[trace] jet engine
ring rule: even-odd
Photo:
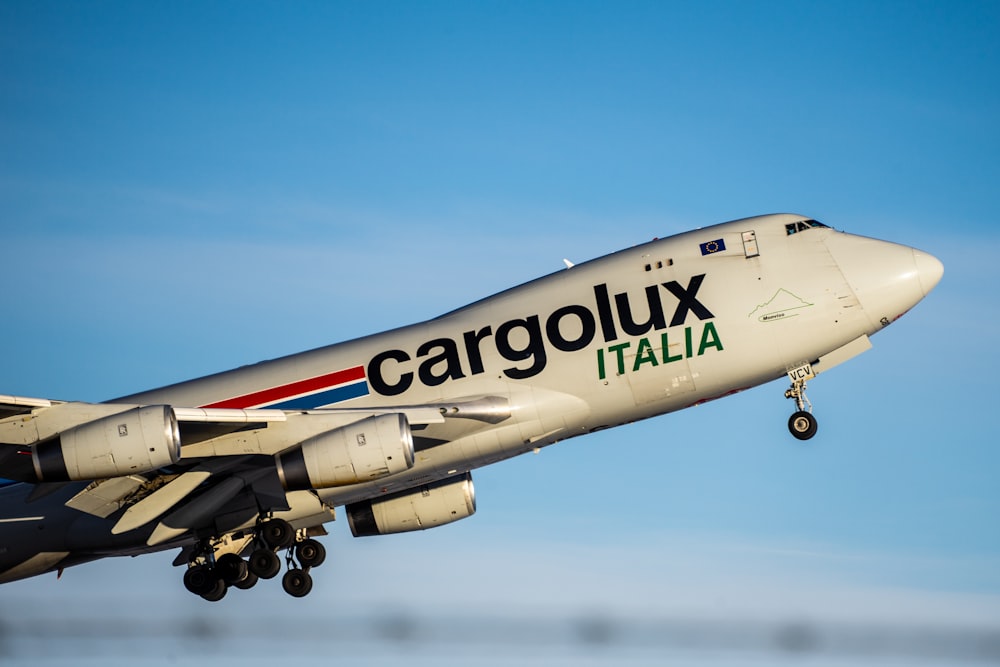
[[[57,437],[38,444],[32,449],[32,459],[36,476],[42,482],[92,480],[148,472],[177,462],[180,457],[181,441],[175,414],[169,406],[156,405],[135,408],[76,426],[61,432]]]
[[[398,413],[373,416],[313,437],[276,457],[278,473],[284,487],[289,490],[316,489],[347,485],[376,479],[408,469],[413,466],[415,458],[412,435],[406,416]]]
[[[354,503],[345,507],[352,534],[356,537],[391,534],[428,529],[472,516],[476,510],[474,487],[470,473],[457,476],[381,498]]]

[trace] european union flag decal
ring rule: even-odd
[[[699,247],[703,256],[725,251],[726,247],[723,239],[722,238],[707,242],[701,243]]]

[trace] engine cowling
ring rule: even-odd
[[[276,457],[278,473],[284,487],[289,490],[317,489],[354,484],[375,479],[406,470],[413,466],[415,458],[412,434],[405,415],[398,413],[370,417],[311,438]]]
[[[352,534],[356,537],[391,534],[429,529],[472,516],[476,510],[475,492],[470,473],[457,476],[381,498],[354,503],[345,507]]]
[[[39,481],[78,481],[98,479],[148,472],[177,462],[180,458],[181,440],[175,414],[169,406],[158,405],[135,408],[86,423],[63,431],[56,438],[38,444],[31,450],[35,473]]]

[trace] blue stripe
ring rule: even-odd
[[[295,410],[302,409],[311,409],[320,406],[345,401],[350,399],[368,395],[369,389],[367,382],[360,382],[340,387],[266,406],[267,408]]]

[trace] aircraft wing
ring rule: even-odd
[[[0,395],[0,477],[36,484],[35,494],[40,497],[70,482],[89,482],[64,505],[93,516],[116,521],[111,533],[120,534],[157,522],[146,543],[151,546],[178,538],[221,512],[230,511],[235,498],[252,496],[258,507],[271,511],[289,511],[289,499],[296,496],[298,505],[314,506],[315,525],[332,518],[332,508],[325,508],[311,489],[369,481],[413,465],[414,438],[421,447],[435,446],[474,429],[504,420],[510,413],[506,399],[485,396],[445,405],[428,405],[298,410],[206,408],[79,403]],[[439,428],[432,438],[416,435],[433,424]]]
[[[45,407],[50,407],[53,402],[45,399],[0,395],[0,419],[28,413],[35,409]]]

